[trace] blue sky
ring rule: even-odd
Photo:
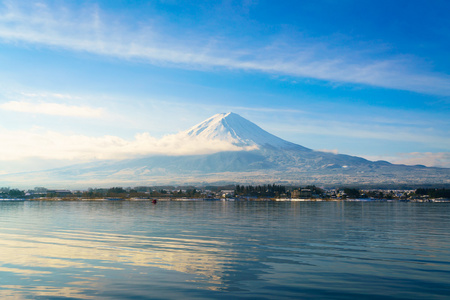
[[[450,126],[449,118],[450,96],[450,22],[448,17],[449,1],[251,1],[9,1],[0,1],[0,139],[3,145],[0,151],[0,173],[39,169],[104,158],[121,158],[154,153],[178,132],[186,129],[217,113],[233,111],[280,137],[313,149],[348,154],[400,163],[450,167]]]

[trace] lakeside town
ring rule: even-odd
[[[274,184],[270,185],[237,185],[197,187],[191,186],[157,186],[153,187],[147,186],[132,187],[91,188],[84,190],[50,189],[43,187],[37,187],[33,189],[23,190],[6,187],[0,188],[0,200],[64,200],[68,201],[75,200],[193,200],[265,201],[343,201],[348,200],[371,201],[384,201],[441,202],[450,202],[450,189],[444,188],[391,189],[360,189],[353,187],[346,187],[327,189],[314,186],[294,187],[288,187]]]

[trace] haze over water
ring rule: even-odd
[[[102,299],[261,298],[267,299],[300,298],[342,299],[355,298],[410,299],[445,299],[450,293],[450,203],[350,202],[242,202],[198,201],[188,202],[162,201],[155,205],[146,201],[89,201],[67,202],[33,201],[12,202],[0,201],[0,297],[19,299]]]

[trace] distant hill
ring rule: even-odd
[[[359,157],[315,151],[279,138],[265,131],[255,124],[234,113],[225,113],[216,115],[180,134],[183,138],[210,141],[223,141],[235,146],[241,151],[229,151],[200,155],[169,156],[159,155],[116,161],[101,161],[38,172],[4,175],[0,176],[0,181],[12,186],[35,186],[40,185],[49,186],[74,187],[154,185],[167,184],[213,184],[236,183],[242,184],[267,183],[300,184],[312,184],[329,186],[344,185],[450,185],[450,168],[432,168],[421,166],[413,166],[397,165],[382,161],[373,162]]]

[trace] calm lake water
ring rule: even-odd
[[[160,202],[155,205],[146,201],[90,201],[68,202],[34,201],[12,202],[0,201],[0,299],[227,299],[231,298],[242,299],[347,299],[351,298],[378,299],[448,299],[450,294],[450,203],[346,202],[224,202],[220,201]]]

